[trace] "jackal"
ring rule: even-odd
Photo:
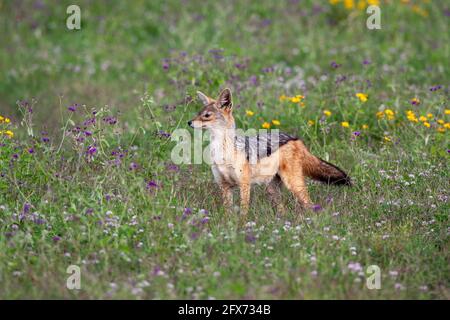
[[[241,201],[241,213],[246,214],[249,208],[251,184],[257,183],[265,185],[272,204],[278,212],[284,212],[284,208],[281,202],[280,188],[283,183],[294,195],[303,208],[311,207],[311,202],[305,181],[305,176],[328,184],[341,185],[351,185],[351,179],[343,170],[311,154],[301,140],[296,137],[283,133],[263,133],[252,137],[238,134],[232,113],[233,107],[231,90],[227,88],[220,93],[217,99],[213,99],[198,91],[198,97],[204,106],[197,116],[187,123],[190,127],[209,130],[211,138],[211,152],[212,170],[215,180],[221,189],[225,206],[228,211],[232,208],[233,198],[233,189],[239,186]]]

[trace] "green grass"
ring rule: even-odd
[[[0,57],[0,116],[11,118],[11,123],[0,123],[0,131],[13,130],[14,137],[0,136],[0,298],[169,299],[245,298],[295,299],[449,299],[449,287],[449,128],[448,100],[449,58],[448,8],[441,2],[412,1],[408,4],[381,4],[382,30],[366,30],[364,11],[345,9],[342,3],[295,1],[216,2],[212,1],[136,1],[132,2],[80,1],[83,29],[71,32],[65,28],[67,1],[42,1],[0,2],[2,34]],[[284,217],[273,212],[262,187],[253,188],[250,214],[243,218],[238,212],[227,216],[208,164],[172,166],[171,152],[175,143],[160,133],[187,127],[186,123],[201,107],[194,94],[198,89],[213,96],[226,86],[233,90],[236,124],[241,128],[260,128],[264,121],[280,120],[281,126],[271,126],[301,137],[313,153],[347,170],[356,184],[351,188],[336,188],[312,182],[308,184],[312,200],[324,208],[318,212],[295,212],[293,199],[287,191],[283,195],[289,210]],[[365,270],[372,264],[381,268],[381,290],[367,290]],[[81,290],[67,290],[67,266],[78,265],[81,269]],[[278,99],[280,95],[305,95],[304,107]],[[408,120],[406,110],[413,110],[417,118],[432,113],[426,122]],[[368,102],[362,102],[354,95],[359,92],[368,94]],[[83,124],[96,110],[95,124]],[[86,155],[89,146],[97,148],[93,156]],[[116,117],[117,123],[102,121],[107,117]],[[387,109],[394,111],[394,119],[388,120]],[[417,106],[410,103],[413,97],[421,101]],[[67,109],[78,103],[76,113]],[[427,12],[423,17],[414,4]],[[343,121],[349,122],[349,128],[340,126]]]

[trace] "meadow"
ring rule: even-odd
[[[81,9],[81,30],[68,30],[66,9],[73,1],[0,1],[0,299],[450,299],[449,236],[449,184],[450,130],[449,81],[450,5],[444,1],[287,0],[279,1],[75,1]],[[226,214],[208,164],[176,164],[171,160],[172,134],[178,128],[189,129],[187,123],[202,107],[196,96],[197,89],[214,97],[225,87],[232,88],[235,118],[239,128],[273,128],[301,137],[312,153],[345,169],[355,182],[351,188],[308,182],[315,209],[297,213],[293,197],[287,192],[282,195],[290,210],[283,216],[274,212],[262,188],[254,187],[249,215]],[[381,30],[369,30],[366,26],[368,4],[378,4],[381,10]],[[70,290],[66,285],[69,265],[81,267],[81,288]],[[368,266],[379,266],[382,286],[378,289],[367,288]]]

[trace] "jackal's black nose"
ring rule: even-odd
[[[192,125],[192,121],[188,121],[188,125],[191,127],[194,127]]]

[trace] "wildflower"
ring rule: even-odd
[[[384,118],[384,113],[381,111],[380,111],[376,113],[377,118],[380,119]]]
[[[406,111],[407,115],[407,119],[412,122],[417,122],[419,121],[416,116],[414,112],[410,110]]]
[[[450,129],[450,123],[445,123],[444,126],[446,129]]]
[[[337,62],[333,61],[331,63],[331,67],[336,69],[340,67],[342,65],[335,63]]]
[[[0,116],[0,123],[2,123],[3,122],[5,118],[2,116]]]
[[[253,116],[254,114],[254,112],[250,110],[246,110],[246,115],[249,116]]]
[[[362,129],[366,130],[370,127],[366,124],[364,124],[362,127]]]
[[[394,111],[390,109],[386,109],[384,112],[387,117],[388,120],[394,120],[395,118],[395,113]]]
[[[431,126],[429,122],[425,121],[424,123],[423,121],[423,125],[428,128],[430,128],[430,126]]]
[[[345,128],[348,128],[350,126],[349,122],[345,121],[343,122],[341,122],[341,126]]]
[[[97,152],[97,148],[94,146],[89,146],[87,149],[87,154],[91,156],[95,154]]]
[[[4,122],[8,124],[9,122],[10,124],[10,119],[6,117],[5,119],[4,117]]]
[[[316,123],[312,120],[308,120],[307,124],[310,126],[312,126]]]
[[[315,204],[312,206],[312,210],[315,212],[321,211],[322,210],[322,206],[319,204]]]
[[[272,120],[272,124],[277,125],[277,126],[281,124],[279,120]]]
[[[424,122],[428,120],[425,116],[420,116],[419,119],[421,122]]]
[[[420,104],[420,100],[418,98],[415,98],[411,99],[410,103],[413,105],[419,105]]]
[[[434,117],[433,114],[429,113],[428,112],[427,116],[430,120],[431,119]]]
[[[447,115],[450,115],[450,109],[445,109],[444,113]]]
[[[436,121],[438,122],[436,123],[438,123],[442,125],[445,123],[444,120],[440,119]]]
[[[387,142],[391,142],[391,138],[387,136],[384,136],[384,140]]]
[[[360,99],[361,102],[366,102],[368,99],[368,95],[363,93],[356,93],[355,96]]]
[[[354,0],[344,0],[344,4],[345,8],[349,10],[354,8]]]
[[[354,131],[353,134],[356,138],[357,137],[361,135],[361,132],[359,131]]]
[[[78,107],[78,104],[74,104],[68,107],[69,112],[70,111],[73,112],[75,112],[77,107]]]
[[[324,109],[323,114],[328,117],[332,115],[332,114],[329,110],[325,110]]]
[[[279,96],[279,100],[282,102],[287,100],[289,98],[285,95],[283,94]]]
[[[5,130],[7,131],[3,131],[3,134],[9,136],[7,137],[11,138],[15,135],[14,134],[11,130]]]
[[[262,128],[266,129],[270,129],[271,125],[270,123],[266,122],[265,121],[262,125]]]
[[[437,130],[438,132],[443,133],[447,130],[443,127],[438,127]]]
[[[362,267],[360,263],[356,262],[350,262],[347,267],[348,267],[348,269],[352,272],[358,272],[362,271]]]

